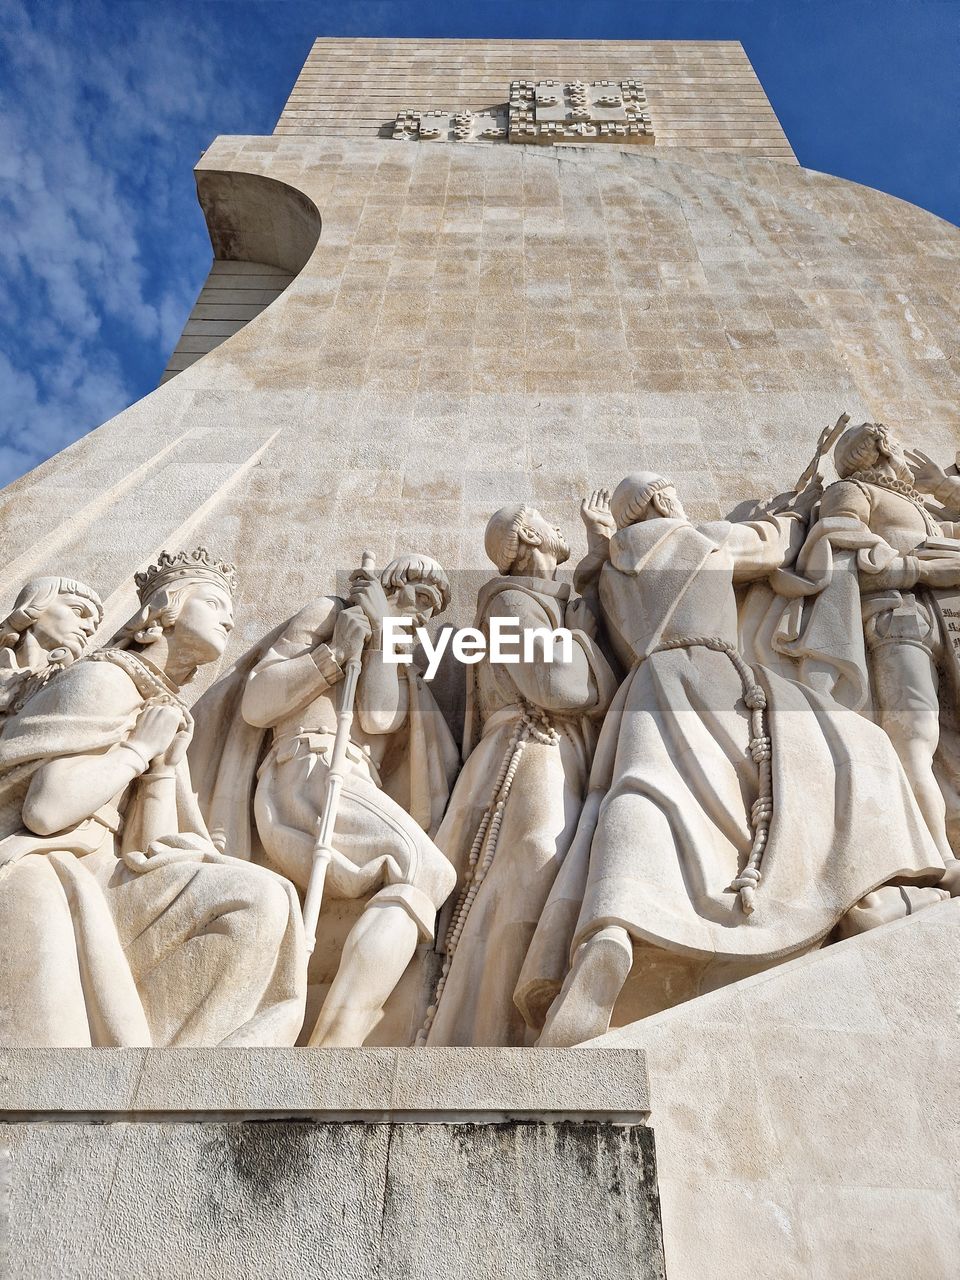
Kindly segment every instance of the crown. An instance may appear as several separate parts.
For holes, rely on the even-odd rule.
[[[217,560],[207,549],[201,546],[190,552],[183,551],[173,555],[165,550],[161,552],[156,564],[149,567],[144,571],[135,574],[135,581],[141,603],[160,589],[180,579],[197,578],[213,581],[225,587],[232,595],[236,589],[236,571],[234,565]]]

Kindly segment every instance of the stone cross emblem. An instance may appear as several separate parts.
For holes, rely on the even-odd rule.
[[[505,140],[507,136],[507,110],[503,107],[475,113],[468,110],[452,111],[433,110],[429,111],[406,110],[397,114],[393,135],[394,140],[443,142],[452,141],[486,141]]]

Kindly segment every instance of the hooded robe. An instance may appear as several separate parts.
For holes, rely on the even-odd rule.
[[[869,721],[801,684],[760,666],[755,672],[767,699],[767,726],[772,752],[773,812],[753,914],[745,914],[732,882],[744,868],[752,845],[751,807],[758,796],[758,770],[749,752],[750,716],[743,700],[743,681],[727,653],[699,645],[659,646],[704,637],[737,645],[736,585],[771,573],[789,554],[792,520],[771,516],[745,525],[720,522],[697,528],[681,518],[649,519],[614,535],[599,585],[606,621],[619,652],[635,661],[603,725],[581,826],[542,916],[518,984],[517,1001],[531,1025],[539,1027],[579,944],[606,925],[622,926],[635,940],[635,971],[645,984],[643,1015],[817,946],[858,899],[891,879],[936,880],[944,867],[886,734]]]
[[[576,829],[599,725],[614,693],[615,680],[597,644],[583,631],[573,630],[574,642],[581,656],[575,667],[541,661],[469,665],[465,741],[466,760],[436,842],[454,863],[462,880],[474,839],[521,720],[522,704],[544,713],[557,741],[526,740],[505,805],[494,859],[467,916],[427,1041],[429,1045],[523,1045],[526,1029],[513,1000],[514,989],[531,937]],[[563,627],[570,585],[542,579],[506,576],[493,579],[480,590],[475,627],[488,637],[492,616],[518,619],[521,628]]]

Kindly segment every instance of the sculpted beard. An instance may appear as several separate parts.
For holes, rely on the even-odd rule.
[[[558,565],[563,563],[569,559],[571,553],[570,548],[561,534],[545,535],[541,544],[542,551],[555,556]]]

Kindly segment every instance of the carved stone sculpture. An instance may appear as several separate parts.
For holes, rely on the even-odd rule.
[[[952,665],[953,649],[944,647],[946,632],[937,590],[960,588],[960,526],[936,520],[927,509],[903,449],[884,426],[866,423],[848,430],[838,442],[833,459],[841,479],[827,489],[798,568],[805,569],[811,595],[794,643],[780,648],[803,661],[810,678],[834,692],[843,677],[857,690],[856,705],[873,712],[894,743],[930,830],[945,856],[951,853],[946,833],[944,800],[932,770],[940,734],[938,664]],[[960,510],[960,477],[949,477],[928,460],[914,454],[921,479],[950,510]],[[866,644],[850,650],[862,633]],[[775,584],[789,594],[788,581]]]
[[[180,692],[198,668],[222,655],[232,623],[231,570],[202,551],[167,556],[136,578],[142,607],[108,647],[70,666],[33,695],[20,713],[8,719],[0,736],[0,981],[3,989],[1,1043],[38,1046],[221,1045],[292,1045],[303,1019],[305,963],[299,909],[292,886],[270,871],[221,854],[211,844],[195,801],[185,754],[193,724]]]
[[[580,826],[528,953],[516,996],[533,1021],[532,1001],[566,978],[546,1021],[540,1045],[573,1044],[604,1032],[632,969],[643,1016],[817,946],[866,892],[896,876],[921,880],[941,876],[943,863],[888,739],[874,724],[795,681],[746,665],[738,650],[736,587],[791,562],[804,538],[806,515],[819,490],[804,493],[792,509],[741,524],[722,522],[696,527],[687,519],[671,481],[648,472],[624,480],[611,502],[617,527],[600,574],[599,593],[610,638],[630,671],[604,723]]]
[[[575,638],[570,661],[544,661],[545,640],[538,640],[531,659],[508,664],[485,661],[469,667],[464,753],[467,758],[436,840],[459,869],[461,886],[445,941],[446,958],[434,1004],[428,1016],[426,1043],[433,1045],[521,1045],[527,1030],[512,997],[526,950],[554,879],[572,840],[589,772],[597,730],[615,690],[615,680],[594,639],[596,622],[583,600],[571,600],[569,584],[555,581],[557,568],[570,554],[563,535],[534,510],[518,505],[497,511],[486,528],[485,549],[501,573],[484,586],[478,600],[475,626],[488,640],[494,619],[518,620],[520,630],[570,628]]]
[[[270,861],[303,890],[309,881],[337,719],[340,686],[347,660],[364,648],[348,754],[349,767],[339,799],[332,860],[326,875],[324,899],[367,899],[364,911],[349,933],[310,1044],[361,1045],[371,1032],[421,940],[433,938],[437,911],[454,888],[455,871],[430,838],[439,824],[457,765],[456,747],[438,708],[414,667],[384,662],[380,631],[385,616],[408,617],[421,626],[449,604],[449,585],[441,566],[427,556],[409,555],[390,563],[381,576],[364,569],[353,574],[352,602],[325,596],[308,605],[262,646],[242,682],[242,725],[231,725],[214,703],[205,712],[206,730],[227,732],[217,782],[200,789],[215,828],[227,832],[245,820],[254,772],[257,778],[253,805],[259,838]],[[263,731],[269,731],[268,751],[261,757]]]
[[[928,828],[949,868],[942,888],[960,881],[953,847],[960,839],[960,772],[956,712],[960,690],[960,657],[951,641],[960,577],[960,524],[936,517],[928,510],[922,493],[929,492],[951,513],[960,512],[960,477],[948,476],[925,454],[906,452],[884,425],[867,423],[848,429],[838,442],[833,457],[840,481],[828,487],[794,573],[778,573],[771,581],[784,605],[772,633],[771,646],[795,663],[799,678],[873,717],[887,733],[898,754]],[[940,897],[940,889],[894,886],[870,897],[862,912],[871,923],[892,919]]]
[[[554,80],[510,82],[508,103],[476,112],[465,108],[457,110],[440,109],[420,110],[406,109],[397,113],[392,135],[395,140],[440,142],[457,141],[503,141],[548,145],[562,142],[632,144],[654,144],[655,136],[644,88],[636,79],[562,82]]]
[[[84,583],[68,578],[47,576],[30,580],[21,589],[8,616],[0,622],[0,722],[17,709],[53,675],[79,658],[87,647],[103,616],[103,607],[98,594]]]

